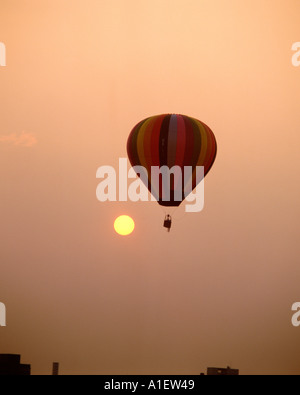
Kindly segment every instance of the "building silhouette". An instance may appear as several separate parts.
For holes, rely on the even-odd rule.
[[[22,364],[20,363],[21,359],[21,355],[4,354],[0,354],[0,376],[27,376],[31,375],[31,366],[29,365]]]
[[[59,374],[59,363],[55,362],[53,364],[52,375],[54,376],[58,376]]]
[[[208,368],[207,371],[207,375],[210,376],[239,376],[239,370],[233,369],[232,369],[229,367],[225,368],[227,369],[219,368]]]

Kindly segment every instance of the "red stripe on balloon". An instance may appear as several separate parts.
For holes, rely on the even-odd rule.
[[[194,134],[193,127],[188,117],[184,116],[185,127],[186,133],[186,141],[184,159],[182,165],[183,167],[192,165],[192,161],[194,149]]]
[[[156,119],[154,117],[149,123],[146,130],[145,131],[143,145],[144,143],[144,149],[146,165],[148,173],[150,172],[152,164],[152,153],[151,151],[152,147],[151,142],[153,133],[153,129],[155,124]]]

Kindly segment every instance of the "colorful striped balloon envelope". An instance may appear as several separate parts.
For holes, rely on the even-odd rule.
[[[128,157],[135,171],[161,206],[178,207],[182,202],[203,179],[207,175],[215,161],[217,150],[217,144],[214,134],[208,126],[199,120],[184,115],[172,114],[166,114],[147,118],[136,125],[130,133],[127,144]]]

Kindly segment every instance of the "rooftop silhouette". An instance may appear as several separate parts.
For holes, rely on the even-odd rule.
[[[229,367],[225,368],[208,368],[207,371],[207,375],[210,376],[239,376],[239,370],[233,369],[232,369]]]
[[[21,359],[21,355],[5,354],[0,354],[0,376],[6,376],[4,375],[13,376],[27,376],[31,375],[31,365],[26,364],[22,364],[20,363]]]

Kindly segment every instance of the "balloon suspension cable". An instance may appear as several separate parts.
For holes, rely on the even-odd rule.
[[[175,215],[173,215],[175,213],[172,213],[172,215],[174,221],[175,219],[176,223],[184,220],[188,213],[186,211],[183,213],[176,213],[176,217]]]

